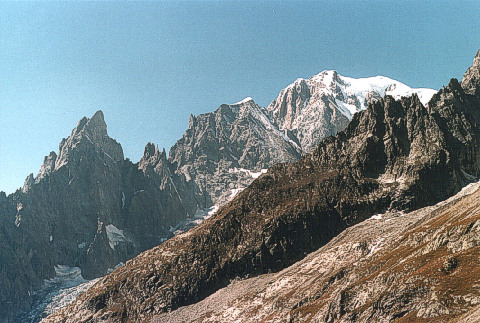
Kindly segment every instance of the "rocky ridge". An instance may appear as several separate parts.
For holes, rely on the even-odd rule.
[[[255,177],[255,173],[281,162],[294,162],[301,156],[301,152],[296,143],[290,140],[274,126],[268,117],[265,109],[258,106],[250,97],[234,104],[223,104],[214,112],[190,117],[189,127],[182,138],[171,148],[168,160],[172,165],[175,174],[183,175],[187,180],[195,182],[194,191],[190,194],[195,197],[196,205],[207,207],[217,204],[222,205],[236,192],[248,186]]]
[[[171,148],[168,160],[174,173],[186,178],[188,183],[188,196],[193,196],[192,201],[198,209],[207,208],[213,205],[221,206],[245,188],[266,169],[278,163],[297,161],[302,155],[313,150],[323,138],[344,130],[354,113],[366,109],[368,103],[378,100],[386,95],[391,95],[397,98],[417,93],[424,105],[436,91],[431,89],[413,89],[400,82],[381,76],[357,79],[342,76],[333,71],[324,71],[308,80],[298,79],[281,91],[277,98],[266,108],[259,107],[250,97],[233,104],[224,104],[214,112],[190,117],[189,127],[182,138]]]
[[[109,269],[147,249],[159,244],[171,235],[169,228],[184,219],[187,215],[177,196],[170,186],[156,185],[162,173],[153,178],[143,174],[142,170],[124,158],[121,145],[108,136],[103,114],[100,110],[91,118],[82,118],[69,137],[60,142],[58,156],[54,151],[47,156],[37,176],[29,175],[22,189],[8,196],[2,193],[0,203],[1,216],[0,229],[4,250],[0,255],[0,261],[3,265],[0,269],[0,296],[1,302],[0,315],[5,321],[14,320],[14,315],[24,309],[28,310],[36,292],[40,290],[46,279],[55,278],[55,265],[66,265],[80,268],[83,278],[90,279],[105,275]]]
[[[344,231],[327,244],[298,262],[275,274],[265,274],[254,278],[234,280],[226,287],[199,302],[156,317],[152,321],[161,322],[318,322],[420,322],[475,321],[479,316],[472,316],[472,320],[463,320],[462,316],[480,305],[480,296],[478,276],[479,237],[480,183],[474,183],[464,188],[460,193],[444,202],[408,213],[396,212],[376,215]]]
[[[355,114],[345,130],[322,141],[314,151],[292,164],[279,164],[271,168],[207,221],[186,233],[143,253],[101,280],[67,308],[52,315],[47,321],[96,321],[147,320],[158,314],[197,302],[225,286],[236,277],[254,276],[286,268],[324,245],[346,228],[359,223],[377,213],[413,210],[445,200],[479,175],[480,98],[453,78],[449,84],[432,97],[426,108],[417,95],[397,101],[391,95],[369,104],[367,109]],[[474,64],[463,79],[472,79],[467,75],[476,73],[479,67]],[[345,312],[340,308],[339,316]]]

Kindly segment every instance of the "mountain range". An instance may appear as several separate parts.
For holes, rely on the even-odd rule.
[[[278,321],[418,321],[464,321],[478,316],[478,233],[478,185],[461,189],[477,179],[480,171],[480,50],[460,83],[454,78],[424,105],[417,94],[397,100],[389,95],[369,103],[367,109],[354,114],[346,129],[322,140],[314,150],[292,163],[281,163],[271,167],[203,223],[139,255],[100,280],[71,304],[47,318],[47,322],[151,320],[194,320],[215,321],[224,319]]]
[[[100,277],[126,262],[83,295],[74,305],[82,315],[88,312],[108,320],[124,317],[143,319],[198,301],[228,284],[231,279],[261,274],[284,269],[322,246],[348,227],[358,223],[375,213],[396,210],[412,210],[446,199],[478,175],[477,146],[478,63],[474,63],[460,83],[453,81],[438,93],[429,89],[412,89],[399,82],[380,76],[362,79],[345,78],[334,71],[325,71],[307,80],[299,79],[284,89],[267,108],[260,107],[250,98],[231,104],[223,104],[214,112],[191,117],[186,134],[167,153],[150,142],[145,146],[144,155],[137,164],[125,159],[120,144],[108,136],[103,114],[100,110],[90,118],[83,118],[68,137],[60,142],[58,153],[50,152],[37,175],[29,174],[23,187],[10,195],[0,194],[0,240],[5,248],[0,254],[0,317],[12,322],[22,313],[28,312],[45,285],[60,274],[65,266],[82,275],[79,282]],[[97,285],[103,292],[84,309],[80,301],[98,292]],[[207,218],[205,223],[181,234]],[[118,293],[129,296],[126,302]]]

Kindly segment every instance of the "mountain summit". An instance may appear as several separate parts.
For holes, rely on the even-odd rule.
[[[355,113],[367,109],[368,103],[389,95],[397,99],[410,96],[416,92],[422,104],[426,105],[436,90],[422,88],[413,89],[402,83],[386,77],[380,76],[365,78],[352,78],[339,75],[336,71],[331,70],[322,72],[308,79],[298,79],[281,91],[276,100],[272,101],[267,109],[274,122],[280,130],[288,130],[299,144],[303,152],[307,153],[317,146],[320,140],[330,135],[334,135],[344,129]]]
[[[462,86],[465,91],[466,92],[470,94],[477,95],[478,95],[480,80],[480,50],[479,50],[476,55],[474,59],[473,65],[467,70],[463,77],[462,82]]]

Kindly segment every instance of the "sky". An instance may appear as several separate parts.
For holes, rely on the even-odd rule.
[[[1,1],[0,6],[0,191],[11,193],[21,186],[29,173],[37,174],[45,156],[51,151],[57,152],[61,138],[68,137],[82,116],[90,117],[100,108],[104,113],[109,135],[122,144],[125,156],[136,162],[141,158],[145,144],[150,141],[168,149],[181,137],[188,126],[189,115],[213,111],[222,104],[235,102],[250,96],[261,106],[267,106],[283,88],[299,77],[308,78],[326,69],[334,69],[343,76],[362,77],[382,75],[398,80],[412,87],[427,87],[439,89],[454,77],[460,79],[480,47],[480,1],[293,1],[285,2],[206,1],[198,2],[151,1],[135,2],[17,2]]]

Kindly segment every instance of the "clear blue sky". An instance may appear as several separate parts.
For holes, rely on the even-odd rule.
[[[45,156],[51,151],[58,151],[58,143],[68,135],[82,116],[91,117],[98,108],[104,111],[110,135],[122,144],[126,156],[136,163],[141,156],[145,145],[149,140],[168,149],[187,129],[189,115],[212,111],[223,103],[232,103],[251,95],[258,104],[265,106],[276,97],[281,89],[299,77],[309,77],[325,69],[335,69],[342,75],[356,77],[383,75],[396,79],[414,87],[440,88],[452,77],[461,78],[480,46],[480,3],[476,1],[431,1],[427,2],[385,1],[334,1],[304,2],[0,2],[0,189],[9,193],[21,186],[28,173],[37,173]]]

